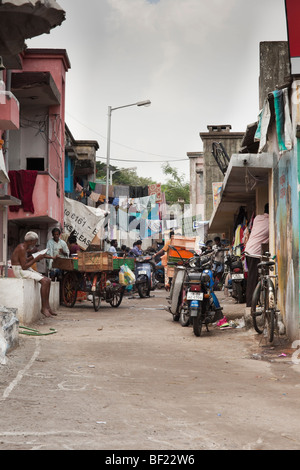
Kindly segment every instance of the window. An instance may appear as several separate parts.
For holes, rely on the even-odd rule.
[[[27,170],[32,170],[43,171],[45,170],[44,165],[44,158],[28,158],[26,159],[27,165]]]

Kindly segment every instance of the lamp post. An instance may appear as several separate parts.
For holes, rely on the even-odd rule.
[[[133,106],[148,106],[152,103],[151,102],[150,100],[143,100],[145,101],[141,101],[134,103],[125,105],[113,108],[110,105],[108,108],[108,116],[107,137],[107,150],[106,171],[106,211],[108,211],[109,186],[110,178],[110,152],[111,130],[111,119],[112,111],[123,108]]]

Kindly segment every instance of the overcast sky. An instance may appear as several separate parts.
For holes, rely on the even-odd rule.
[[[151,100],[151,107],[130,107],[112,112],[111,163],[119,167],[137,167],[138,176],[151,176],[157,183],[166,181],[161,168],[162,162],[168,161],[189,179],[189,169],[187,152],[199,151],[203,148],[199,133],[207,131],[207,124],[231,124],[233,131],[244,132],[247,125],[257,120],[258,111],[259,42],[265,41],[287,40],[285,0],[58,0],[58,4],[66,11],[66,20],[49,34],[27,41],[28,47],[66,48],[71,64],[66,83],[66,121],[75,139],[89,139],[99,141],[100,148],[97,155],[103,163],[106,158],[107,113],[108,106],[117,107],[147,99]]]

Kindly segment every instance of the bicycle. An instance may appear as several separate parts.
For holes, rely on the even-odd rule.
[[[263,334],[268,339],[269,343],[272,343],[274,339],[274,332],[278,330],[278,315],[279,311],[277,307],[278,277],[276,261],[264,261],[265,258],[270,259],[271,257],[270,253],[267,252],[261,256],[261,261],[258,265],[259,275],[260,277],[252,297],[251,312],[254,328],[258,334]],[[275,268],[275,273],[270,275],[269,271],[274,271]],[[273,257],[274,260],[277,257]]]

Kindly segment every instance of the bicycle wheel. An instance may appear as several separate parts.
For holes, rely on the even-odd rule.
[[[230,160],[224,147],[221,142],[213,142],[212,147],[212,153],[214,157],[216,162],[224,176],[225,176],[228,166]]]
[[[93,292],[92,294],[93,302],[93,306],[96,313],[99,309],[101,304],[101,300],[100,293],[98,292]]]
[[[117,287],[113,293],[113,294],[112,298],[109,303],[110,303],[111,307],[116,308],[118,308],[120,305],[122,301],[125,290],[125,286],[120,286],[118,289]]]
[[[266,319],[265,310],[265,291],[261,287],[261,283],[259,282],[256,287],[253,294],[252,299],[251,310],[251,314],[254,328],[258,334],[262,334],[264,332]]]
[[[265,327],[265,334],[268,339],[269,342],[272,343],[274,339],[275,326],[276,322],[276,311],[275,292],[274,285],[271,279],[268,279],[268,284],[267,282],[268,290],[268,294],[266,300],[266,309],[267,314],[266,315],[267,319]]]

